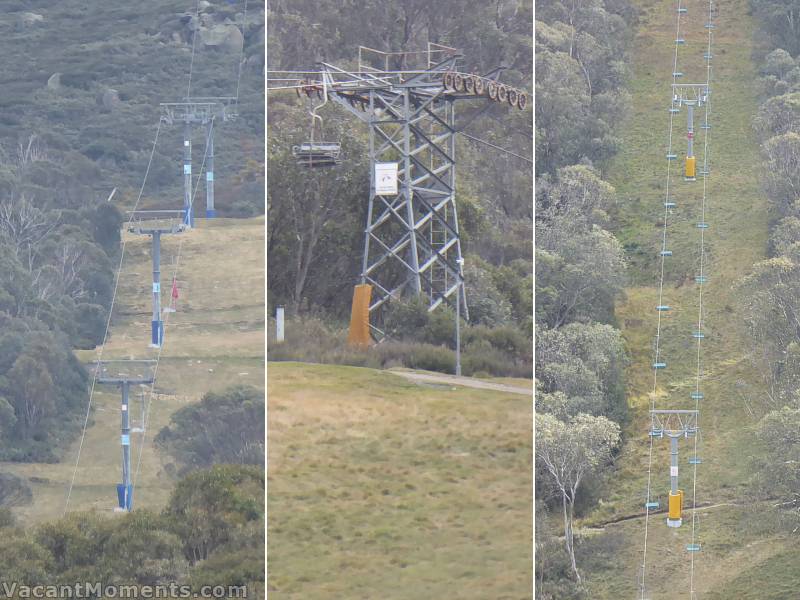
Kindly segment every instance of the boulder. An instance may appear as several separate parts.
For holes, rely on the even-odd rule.
[[[118,107],[121,102],[119,96],[118,91],[111,88],[107,88],[102,94],[99,98],[101,104],[108,110],[112,110],[117,107]]]
[[[58,90],[61,86],[61,73],[56,72],[48,78],[47,83],[47,88],[53,90]]]
[[[18,15],[16,25],[18,30],[24,30],[32,27],[39,23],[43,22],[44,16],[40,14],[29,12],[23,12]]]
[[[207,29],[201,29],[201,34],[200,38],[205,47],[214,47],[235,52],[241,52],[244,43],[244,39],[240,30],[236,26],[220,24]]]

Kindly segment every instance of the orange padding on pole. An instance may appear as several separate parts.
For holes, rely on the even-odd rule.
[[[688,178],[696,178],[696,157],[692,156],[686,158],[685,171],[685,176]]]
[[[671,492],[669,495],[669,506],[668,517],[671,519],[676,520],[681,518],[683,503],[683,490],[678,490],[677,494],[673,495]]]
[[[348,345],[355,346],[365,347],[369,345],[371,341],[369,322],[369,310],[372,286],[368,284],[355,285],[353,297],[348,338]]]

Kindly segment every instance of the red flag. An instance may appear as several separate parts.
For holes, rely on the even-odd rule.
[[[173,278],[172,287],[172,291],[171,295],[173,300],[177,300],[179,296],[178,291],[177,283],[175,279],[176,278]]]

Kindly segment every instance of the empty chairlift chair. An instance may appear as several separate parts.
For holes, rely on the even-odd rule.
[[[310,168],[327,167],[335,166],[341,162],[340,157],[341,147],[339,143],[331,142],[315,142],[311,141],[293,147],[292,151],[298,165]]]
[[[316,120],[320,120],[320,132],[322,132],[322,117],[316,114],[318,110],[328,102],[327,85],[323,81],[323,96],[324,100],[319,106],[312,108],[310,113],[312,118],[311,127],[311,136],[310,141],[293,147],[292,152],[298,165],[309,168],[317,168],[334,166],[340,163],[341,144],[337,142],[314,141],[315,124]]]

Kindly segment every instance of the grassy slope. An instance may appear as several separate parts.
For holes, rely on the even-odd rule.
[[[167,499],[175,481],[163,470],[169,459],[155,451],[151,440],[176,409],[198,400],[203,393],[240,383],[263,387],[264,378],[264,217],[247,220],[198,221],[198,228],[181,236],[183,244],[178,272],[180,290],[179,311],[168,316],[165,342],[159,365],[156,390],[150,413],[150,419],[135,496],[137,507],[160,507]],[[84,444],[69,510],[92,509],[108,512],[116,505],[115,485],[120,479],[119,392],[103,386],[96,387],[93,418]],[[151,267],[148,238],[130,236],[128,240],[111,339],[102,358],[155,358],[156,351],[149,348]],[[26,464],[0,463],[0,469],[31,479],[34,496],[32,505],[17,509],[18,516],[28,523],[45,520],[61,515],[78,447],[77,441],[59,464]],[[169,236],[162,241],[162,285],[166,302],[180,238]],[[139,436],[134,434],[132,438],[135,469]],[[81,352],[82,360],[95,360],[96,352]],[[132,406],[132,417],[138,417],[138,396]]]
[[[704,307],[708,339],[703,343],[705,396],[701,408],[702,435],[697,448],[705,463],[697,469],[697,502],[747,503],[753,419],[742,403],[741,389],[759,389],[756,376],[746,359],[748,345],[735,311],[737,299],[731,285],[765,254],[769,207],[758,183],[759,154],[750,123],[757,106],[755,70],[751,60],[753,24],[746,0],[723,0],[717,4],[710,148],[712,173],[709,182],[707,221],[712,224],[706,236],[710,284],[705,286]],[[630,351],[629,400],[634,416],[618,468],[601,506],[584,520],[585,525],[597,524],[618,516],[642,513],[646,486],[648,442],[646,434],[653,374],[651,369],[657,298],[657,260],[663,215],[667,114],[675,32],[675,3],[670,0],[640,0],[641,22],[634,47],[633,110],[622,132],[624,146],[609,177],[619,192],[619,234],[632,256],[633,285],[616,310]],[[778,591],[785,581],[763,576],[755,580],[750,572],[759,574],[772,557],[780,553],[785,545],[768,507],[725,506],[696,513],[697,541],[703,544],[703,552],[695,558],[695,589],[704,597],[781,597]],[[691,408],[696,345],[690,335],[697,318],[698,290],[692,279],[698,267],[699,211],[702,183],[685,183],[673,167],[673,196],[679,207],[670,218],[668,246],[676,255],[667,262],[663,302],[675,308],[662,321],[662,355],[669,367],[659,378],[656,408]],[[593,598],[631,597],[636,590],[644,532],[643,518],[606,527],[605,533],[588,538],[581,548]],[[687,527],[668,531],[660,514],[649,521],[647,582],[649,598],[662,598],[689,590],[690,555],[683,550],[691,535],[690,512]],[[702,5],[691,5],[682,33],[688,44],[680,48],[678,65],[687,82],[704,81],[705,21]],[[668,442],[656,442],[653,451],[653,495],[665,500],[669,483]],[[681,444],[682,484],[691,502],[691,472],[686,463],[691,446]],[[680,157],[685,154],[684,111],[676,119],[675,144]],[[695,136],[701,162],[704,136]],[[790,554],[781,554],[783,563],[792,559]]]
[[[414,384],[390,373],[354,367],[271,362],[268,369],[269,425],[268,515],[269,588],[271,597],[290,599],[343,598],[405,598],[516,599],[528,597],[531,586],[531,400],[519,396],[492,391]]]

